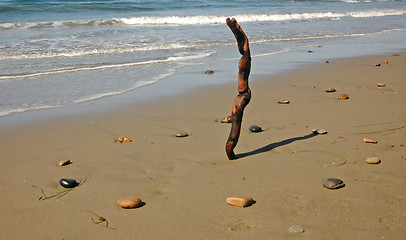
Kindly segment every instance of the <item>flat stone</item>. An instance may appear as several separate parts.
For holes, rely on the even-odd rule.
[[[252,204],[253,202],[253,198],[251,197],[230,197],[226,199],[226,201],[229,205],[241,207],[246,207]]]
[[[381,162],[379,158],[380,157],[368,157],[370,158],[366,158],[365,161],[370,164],[379,164]]]
[[[175,136],[178,137],[185,137],[189,136],[189,134],[183,131],[180,131],[176,133]]]
[[[61,166],[63,166],[68,165],[72,163],[70,160],[64,160],[60,161],[58,165]]]
[[[62,187],[67,188],[73,188],[77,186],[78,184],[76,180],[74,179],[69,179],[61,178],[59,182]]]
[[[129,138],[127,137],[126,137],[120,137],[116,139],[117,142],[124,143],[128,143],[133,141]]]
[[[215,71],[209,70],[208,70],[203,73],[205,74],[212,75],[214,72]]]
[[[324,90],[326,91],[324,92],[328,92],[328,93],[332,92],[336,92],[336,89],[334,88],[328,88]]]
[[[263,131],[262,130],[262,128],[261,127],[256,125],[253,125],[249,127],[249,129],[250,131],[255,133]]]
[[[288,100],[281,100],[283,101],[278,101],[279,104],[290,104],[290,101]]]
[[[335,178],[324,178],[322,182],[324,187],[329,188],[327,189],[332,189],[332,190],[341,188],[345,186],[344,182],[342,180]]]
[[[299,225],[294,225],[290,227],[289,230],[290,233],[303,233],[305,231],[304,228]]]
[[[377,142],[378,141],[372,138],[367,137],[363,139],[365,143],[372,143],[376,144]]]
[[[322,129],[314,129],[311,131],[315,134],[319,134],[324,135],[322,134],[327,134],[327,131]]]
[[[380,87],[384,87],[387,86],[383,83],[377,83],[377,86]]]
[[[231,123],[231,116],[229,116],[221,120],[221,123]]]

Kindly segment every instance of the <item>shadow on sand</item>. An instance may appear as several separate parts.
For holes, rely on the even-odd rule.
[[[238,159],[254,155],[262,153],[267,152],[275,148],[283,146],[291,143],[296,141],[305,140],[316,136],[319,134],[310,133],[312,134],[310,134],[300,137],[288,138],[290,139],[283,140],[279,142],[272,143],[258,149],[248,152],[244,153],[236,154],[236,159]]]

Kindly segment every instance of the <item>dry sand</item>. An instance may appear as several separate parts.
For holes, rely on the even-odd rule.
[[[159,101],[139,104],[131,108],[87,116],[73,116],[10,127],[2,127],[0,137],[0,239],[404,239],[406,235],[406,69],[406,54],[400,52],[400,56],[374,56],[321,63],[287,74],[249,83],[254,96],[244,112],[243,129],[235,151],[241,157],[233,162],[227,159],[224,148],[231,125],[218,122],[230,113],[238,84],[217,87]],[[48,197],[64,190],[58,183],[61,177],[88,180],[62,197],[38,200],[43,191]],[[143,207],[128,210],[119,208],[115,201],[124,197],[140,197],[144,203]],[[233,196],[252,196],[256,202],[249,207],[241,208],[228,205],[224,199]],[[346,187],[336,190],[330,190],[322,186],[322,180],[328,177],[343,179]],[[364,158],[378,156],[382,162],[376,165],[367,164]],[[249,125],[260,125],[265,131],[253,134],[248,131]],[[306,230],[302,233],[289,233],[288,229],[294,225],[300,225]],[[94,224],[97,218],[93,213],[104,217],[112,228],[105,228],[105,223]],[[113,141],[120,136],[130,137],[134,142],[122,144]],[[311,135],[313,127],[328,130],[326,135]],[[178,138],[173,136],[179,129],[190,133],[190,137]],[[377,139],[377,144],[363,143],[364,136]],[[58,166],[58,161],[69,159],[74,163],[62,167]],[[342,92],[350,95],[348,100],[336,100]],[[327,94],[324,90],[329,87],[337,88],[337,92]],[[290,104],[277,104],[282,100],[289,100]],[[377,87],[378,82],[386,83],[386,87]]]

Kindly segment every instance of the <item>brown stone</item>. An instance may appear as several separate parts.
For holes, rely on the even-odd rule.
[[[370,164],[379,164],[381,162],[379,158],[380,157],[368,157],[370,158],[366,158],[365,161]]]
[[[63,166],[71,164],[71,161],[69,160],[63,160],[59,162],[59,166]]]
[[[384,87],[387,86],[383,83],[377,83],[377,86],[380,87]]]
[[[373,144],[377,143],[377,140],[376,140],[372,138],[366,137],[365,139],[364,137],[364,142],[367,143],[375,143]]]
[[[350,97],[346,94],[342,94],[338,97],[336,98],[339,100],[345,100],[349,98]]]
[[[128,143],[133,141],[129,138],[127,137],[126,137],[120,137],[115,140],[121,143]]]
[[[138,207],[140,206],[142,202],[140,198],[133,197],[129,197],[127,198],[121,199],[117,201],[117,203],[120,207],[129,209]]]
[[[230,197],[226,199],[226,202],[230,205],[234,206],[245,207],[251,205],[253,201],[253,198],[251,197]]]

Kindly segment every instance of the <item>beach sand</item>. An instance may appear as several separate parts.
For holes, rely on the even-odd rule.
[[[237,84],[217,86],[155,101],[142,103],[108,112],[77,115],[0,128],[0,230],[0,239],[333,239],[403,239],[406,235],[406,83],[406,52],[397,56],[388,55],[336,60],[315,64],[286,74],[268,77],[250,82],[252,101],[245,109],[240,139],[235,151],[240,158],[229,162],[224,149],[231,125],[219,121],[229,115],[237,92]],[[115,202],[123,197],[140,197],[144,205],[135,209],[121,209]],[[255,201],[253,205],[243,208],[228,205],[225,200],[232,196],[251,196]],[[45,198],[65,191],[59,184],[59,178],[73,178],[83,183],[60,197]],[[328,177],[344,180],[345,187],[335,190],[324,188],[321,181]],[[366,164],[365,158],[374,156],[381,158],[381,164]],[[304,233],[289,233],[289,227],[299,225],[304,229]],[[265,129],[259,133],[250,133],[248,127],[255,124]],[[188,132],[190,137],[177,138],[172,135],[181,130]],[[116,143],[115,139],[123,136],[131,138],[131,143]],[[327,130],[327,134],[321,135],[311,134],[314,128]],[[377,144],[363,143],[365,136],[377,139]],[[68,158],[73,164],[61,167],[58,162]],[[338,95],[348,94],[349,100],[337,100]],[[196,71],[196,78],[212,77]],[[97,225],[97,215],[108,220]],[[325,88],[336,88],[336,92],[326,93]],[[283,100],[289,100],[291,104],[277,104]],[[377,87],[380,82],[387,86]]]

